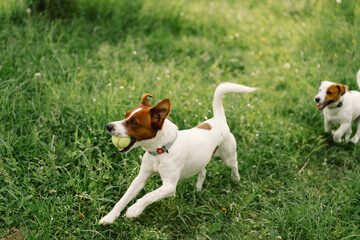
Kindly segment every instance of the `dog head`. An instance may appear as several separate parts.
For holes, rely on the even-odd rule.
[[[326,81],[322,81],[319,90],[318,94],[315,96],[314,100],[317,104],[317,108],[320,110],[324,109],[327,106],[335,107],[339,102],[342,95],[343,95],[347,92],[348,88],[347,86],[341,84],[337,84],[332,82]]]
[[[170,99],[165,99],[159,102],[156,106],[152,107],[146,97],[154,97],[149,94],[143,94],[140,105],[127,112],[124,119],[120,121],[116,121],[109,123],[106,127],[110,134],[119,137],[130,137],[131,139],[130,143],[127,147],[118,150],[121,152],[127,152],[136,147],[141,145],[141,141],[151,139],[155,137],[158,131],[158,130],[162,129],[164,122],[170,111]]]

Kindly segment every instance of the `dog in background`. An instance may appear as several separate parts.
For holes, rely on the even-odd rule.
[[[154,202],[158,201],[175,193],[178,181],[188,178],[198,173],[196,186],[197,190],[201,190],[206,174],[206,166],[214,154],[222,158],[226,165],[230,167],[232,172],[231,177],[236,182],[240,180],[238,169],[238,165],[235,139],[230,130],[227,124],[225,113],[222,103],[222,99],[225,93],[234,92],[251,92],[257,89],[233,83],[222,83],[215,90],[213,102],[213,111],[214,117],[191,129],[179,131],[177,126],[167,119],[170,109],[170,99],[165,99],[159,102],[156,106],[152,107],[146,97],[153,97],[149,94],[144,94],[141,100],[141,104],[126,113],[125,119],[109,123],[107,129],[111,135],[119,137],[131,137],[130,144],[119,151],[125,153],[136,147],[141,146],[146,152],[143,157],[139,173],[121,199],[107,215],[100,219],[99,224],[104,225],[113,223],[119,216],[125,207],[143,188],[147,179],[155,173],[160,175],[162,182],[162,186],[139,199],[131,206],[127,210],[125,216],[129,218],[133,218],[139,216],[147,206]]]
[[[323,110],[325,132],[330,133],[332,124],[340,124],[340,126],[333,135],[333,140],[337,143],[342,142],[342,136],[347,143],[349,140],[355,144],[359,141],[360,135],[360,92],[356,91],[349,91],[347,86],[327,81],[322,81],[318,93],[314,99],[317,104],[317,109]],[[356,134],[350,139],[352,131],[351,127],[353,122],[358,123]],[[357,84],[360,89],[360,69],[357,74]]]

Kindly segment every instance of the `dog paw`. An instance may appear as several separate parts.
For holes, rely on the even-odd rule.
[[[334,142],[337,143],[341,143],[341,136],[335,135],[333,137]]]
[[[104,217],[100,219],[99,224],[100,225],[108,225],[112,224],[116,219],[118,217],[114,215],[109,213],[110,214],[108,214]]]
[[[357,144],[358,140],[359,142],[359,137],[353,137],[350,141],[355,144]]]
[[[138,206],[135,204],[128,208],[128,210],[126,212],[125,216],[128,218],[134,218],[138,216],[142,213],[144,208],[142,208]]]
[[[231,177],[231,179],[235,182],[239,182],[240,180],[240,176],[237,172],[236,174],[232,174]]]
[[[200,183],[202,184],[197,183],[196,186],[197,191],[201,191],[202,189],[202,185],[204,184]]]

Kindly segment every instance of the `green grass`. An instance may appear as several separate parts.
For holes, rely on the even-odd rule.
[[[281,239],[360,239],[360,146],[349,144],[334,144],[331,136],[323,134],[323,117],[312,101],[321,80],[340,82],[357,90],[355,74],[359,68],[360,4],[357,0],[344,0],[339,5],[335,0],[267,1],[260,0],[226,1],[150,1],[146,0],[124,1],[100,1],[78,0],[72,15],[49,15],[33,10],[28,14],[26,1],[4,0],[0,5],[0,238],[8,235],[13,227],[21,230],[27,239]],[[138,172],[143,150],[136,149],[127,154],[119,154],[111,142],[105,127],[107,122],[121,119],[125,112],[138,104],[143,93],[148,92],[155,96],[153,104],[164,98],[171,98],[172,108],[169,118],[182,129],[189,128],[212,116],[211,102],[217,83],[229,81],[261,88],[256,92],[248,94],[228,94],[224,100],[229,125],[237,140],[241,180],[238,185],[231,182],[229,169],[218,159],[213,159],[208,166],[207,176],[202,192],[195,191],[196,177],[179,182],[176,195],[149,206],[140,217],[132,220],[121,217],[112,226],[97,226],[98,220],[109,211],[124,193]],[[137,198],[162,185],[159,177],[154,176]],[[309,159],[304,171],[297,173]]]

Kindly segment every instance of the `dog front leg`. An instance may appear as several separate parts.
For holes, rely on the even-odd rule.
[[[355,134],[351,139],[351,143],[352,142],[355,144],[359,141],[360,137],[360,120],[359,118],[358,123],[357,130]]]
[[[164,177],[162,173],[160,172],[161,177],[163,182],[163,185],[159,188],[145,195],[140,199],[136,200],[138,201],[130,207],[128,209],[125,216],[128,218],[134,218],[140,215],[146,207],[154,202],[158,201],[162,199],[170,196],[175,193],[176,189],[176,187],[179,177],[179,173],[177,173],[173,171],[169,171],[165,174],[169,176]]]
[[[121,212],[130,201],[142,190],[145,185],[146,180],[152,175],[152,172],[148,171],[142,171],[140,168],[140,172],[139,174],[134,180],[131,184],[130,186],[121,199],[116,204],[112,210],[104,217],[100,219],[99,224],[101,225],[105,225],[112,224],[119,216]]]
[[[339,143],[341,143],[341,139],[345,132],[349,131],[350,127],[351,127],[351,123],[345,123],[341,124],[339,128],[334,134],[333,138],[334,142]]]
[[[352,130],[350,126],[349,130],[345,133],[345,141],[346,143],[349,142],[351,134],[352,134]]]
[[[330,121],[328,121],[325,117],[324,120],[324,129],[325,133],[330,133],[331,131],[331,125]]]
[[[128,209],[125,216],[128,218],[134,218],[140,215],[147,206],[154,202],[158,201],[162,199],[170,196],[175,193],[176,189],[176,185],[164,184],[164,185],[154,191],[147,194],[130,207]]]

